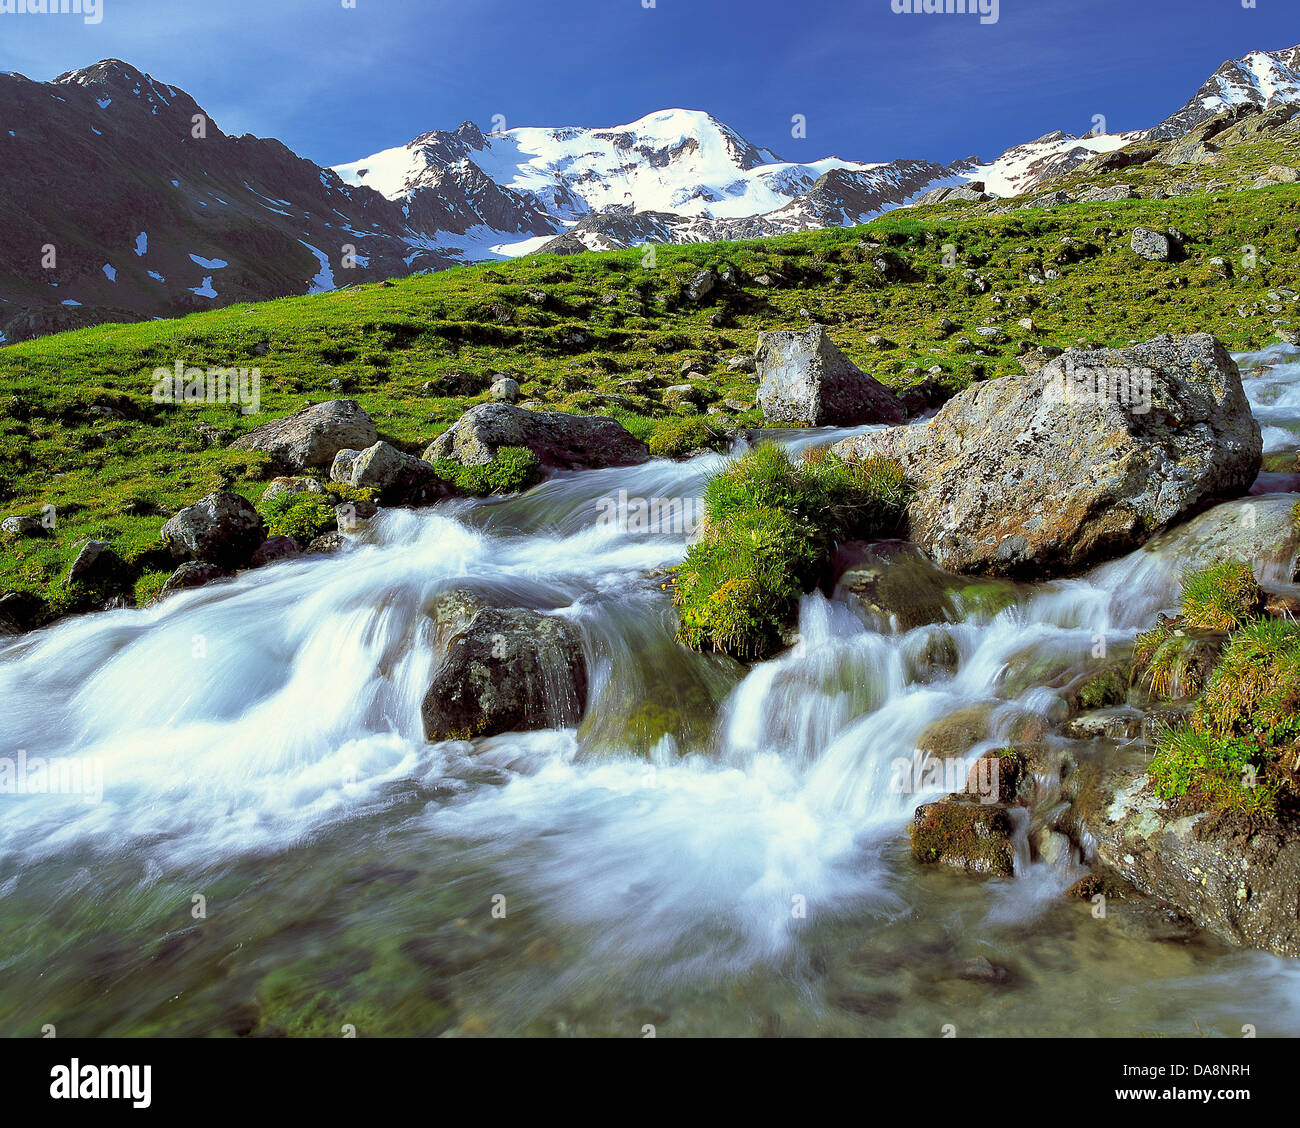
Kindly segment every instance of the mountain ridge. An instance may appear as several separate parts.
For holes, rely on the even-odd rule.
[[[0,130],[0,238],[27,251],[0,265],[0,344],[107,321],[171,317],[235,302],[314,292],[465,263],[530,255],[616,249],[642,242],[687,243],[756,238],[862,222],[940,189],[979,185],[972,195],[1019,196],[1138,140],[1178,136],[1227,108],[1300,103],[1300,46],[1226,61],[1184,106],[1151,130],[1075,137],[1058,131],[1013,147],[987,163],[971,156],[946,165],[907,159],[868,163],[832,157],[805,163],[785,161],[702,110],[668,109],[612,127],[522,127],[486,134],[470,120],[329,170],[298,156],[276,139],[226,135],[190,95],[118,59],[106,59],[40,84],[18,74],[0,74],[0,100],[15,127]],[[95,183],[96,207],[82,204],[87,180]]]

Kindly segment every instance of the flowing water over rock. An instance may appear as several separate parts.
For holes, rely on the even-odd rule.
[[[641,531],[602,521],[602,498],[698,497],[719,456],[559,476],[519,498],[383,513],[349,553],[287,562],[142,609],[87,616],[0,646],[0,741],[7,755],[74,758],[104,793],[5,796],[0,824],[0,919],[5,931],[0,1027],[28,1035],[53,1022],[60,1035],[323,1034],[487,1034],[698,1035],[848,1034],[983,1035],[1197,1034],[1300,1033],[1300,966],[1207,940],[1157,941],[1059,895],[1082,872],[1073,856],[1031,861],[1022,825],[1015,879],[975,880],[913,863],[903,833],[916,805],[952,789],[978,754],[1063,717],[1062,686],[1101,640],[1120,649],[1175,599],[1189,550],[1179,533],[1082,578],[1025,588],[1012,606],[974,605],[961,619],[897,634],[870,628],[843,598],[805,597],[795,648],[754,668],[682,651],[659,570],[682,559],[685,529]],[[419,715],[440,645],[428,613],[438,594],[459,587],[568,617],[582,633],[591,677],[588,713],[580,728],[429,745]],[[1275,450],[1300,431],[1294,362],[1246,382]],[[928,728],[964,710],[987,731],[935,780],[915,752]],[[851,431],[788,434],[794,448],[839,439]],[[937,648],[956,662],[922,661]]]

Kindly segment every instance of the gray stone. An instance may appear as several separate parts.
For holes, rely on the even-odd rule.
[[[264,424],[233,442],[231,449],[255,449],[269,452],[280,469],[292,474],[307,468],[329,466],[338,451],[346,448],[363,449],[378,441],[377,429],[365,411],[352,399],[336,399],[312,406],[287,417]]]
[[[215,492],[179,512],[163,525],[162,537],[176,560],[201,560],[229,568],[243,567],[265,538],[265,529],[261,518],[252,505],[240,495],[226,492]]]
[[[0,523],[0,532],[23,537],[40,535],[45,530],[41,518],[32,516],[9,516]]]
[[[649,460],[649,450],[614,419],[596,416],[592,417],[526,409],[512,405],[493,403],[475,406],[426,449],[424,457],[430,462],[446,458],[466,466],[483,465],[492,461],[501,447],[512,446],[526,447],[536,454],[543,466],[553,469],[582,469],[636,464]]]
[[[388,504],[431,504],[456,494],[453,485],[439,476],[427,461],[401,451],[383,440],[362,451],[341,451],[336,457],[330,471],[332,480],[360,489],[371,489]]]
[[[1167,234],[1139,226],[1133,233],[1131,240],[1132,251],[1147,261],[1170,262],[1174,255],[1174,243]]]
[[[282,494],[297,495],[303,493],[325,494],[325,487],[315,478],[303,476],[281,476],[273,479],[263,493],[261,500],[265,503]]]
[[[77,582],[93,582],[106,576],[118,561],[109,544],[105,541],[92,539],[87,541],[79,551],[64,580],[64,587]]]
[[[1212,498],[1240,495],[1255,481],[1261,462],[1261,436],[1246,399],[1237,367],[1221,344],[1206,333],[1183,337],[1167,336],[1124,350],[1070,350],[1032,375],[1006,377],[971,386],[950,401],[927,424],[883,430],[841,441],[835,451],[850,460],[882,456],[898,459],[917,488],[908,510],[909,537],[943,568],[953,571],[1034,578],[1066,574],[1135,548]]]
[[[907,417],[905,408],[894,393],[856,367],[832,342],[822,325],[814,325],[804,331],[783,331],[760,333],[756,353],[760,381],[757,398],[767,422],[816,426],[849,426],[870,423],[898,423]]]
[[[512,378],[504,377],[498,379],[491,385],[490,392],[494,400],[509,403],[515,403],[520,397],[520,384]]]

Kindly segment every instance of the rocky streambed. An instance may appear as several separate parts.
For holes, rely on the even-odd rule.
[[[723,459],[710,456],[560,473],[519,497],[482,501],[453,497],[425,509],[382,508],[334,554],[296,557],[139,608],[87,616],[0,643],[5,747],[98,769],[103,793],[14,794],[0,826],[0,908],[9,938],[0,1022],[18,1033],[53,1022],[61,1034],[205,1034],[408,1034],[836,1034],[1159,1035],[1300,1033],[1299,964],[1254,948],[1290,954],[1283,926],[1290,844],[1198,836],[1195,820],[1158,818],[1142,792],[1144,718],[1169,702],[1090,703],[1100,653],[1122,670],[1137,634],[1177,605],[1181,575],[1215,544],[1247,554],[1276,586],[1290,581],[1296,552],[1287,496],[1272,492],[1211,507],[1132,552],[1066,579],[978,578],[945,571],[900,542],[846,547],[837,585],[803,598],[794,647],[752,666],[681,649],[662,573],[686,552],[684,530],[602,519],[610,499],[695,498]],[[520,732],[428,701],[459,639],[516,669],[525,699],[547,701],[555,726]],[[1241,361],[1268,450],[1295,449],[1300,428],[1297,354],[1278,350]],[[948,866],[916,855],[909,827],[957,790],[989,849],[972,865],[959,843]],[[533,682],[517,611],[554,620],[542,641],[572,678]],[[855,439],[859,429],[788,432],[791,449]],[[482,655],[461,654],[468,681]]]

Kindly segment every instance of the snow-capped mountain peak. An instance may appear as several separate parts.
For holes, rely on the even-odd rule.
[[[831,171],[841,170],[855,176],[873,174],[890,166],[828,158],[805,163],[783,161],[774,151],[756,145],[705,111],[676,108],[657,111],[626,124],[603,128],[565,127],[517,127],[486,135],[468,122],[453,132],[431,131],[406,144],[334,169],[346,183],[367,185],[393,200],[402,200],[443,181],[447,169],[467,157],[493,182],[553,220],[557,232],[591,216],[653,212],[701,221],[692,230],[710,231],[708,221],[747,220],[782,209],[809,192]],[[871,181],[857,185],[870,195]],[[881,184],[897,179],[885,172]]]
[[[1180,136],[1204,121],[1228,109],[1244,105],[1254,105],[1263,108],[1300,101],[1300,46],[1273,52],[1254,50],[1242,58],[1225,62],[1202,86],[1191,100],[1176,113],[1149,132],[1151,139],[1164,140]]]

